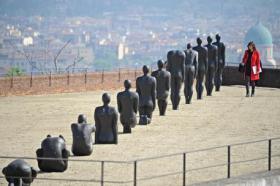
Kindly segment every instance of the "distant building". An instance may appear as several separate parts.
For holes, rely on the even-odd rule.
[[[276,67],[276,62],[273,57],[273,43],[272,36],[269,30],[260,22],[259,22],[249,29],[245,37],[244,42],[244,49],[248,48],[247,47],[248,42],[253,41],[256,45],[256,46],[260,53],[263,66],[267,65],[268,66]]]
[[[23,40],[22,44],[25,46],[33,45],[33,38],[31,37],[24,37]]]

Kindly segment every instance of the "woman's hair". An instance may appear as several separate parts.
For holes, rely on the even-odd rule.
[[[249,46],[252,45],[254,51],[255,49],[256,51],[256,47],[254,42],[252,41],[250,41],[247,45],[248,50],[249,48]]]

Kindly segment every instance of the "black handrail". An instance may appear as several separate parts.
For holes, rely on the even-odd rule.
[[[146,158],[139,159],[132,161],[118,161],[92,160],[70,159],[69,157],[68,161],[87,162],[101,163],[101,180],[91,179],[86,180],[80,179],[74,179],[52,178],[35,178],[39,180],[56,181],[64,181],[87,182],[94,182],[101,183],[102,186],[105,183],[124,184],[131,183],[135,186],[137,185],[137,181],[144,181],[163,177],[168,176],[183,174],[183,185],[186,185],[186,179],[185,174],[189,172],[197,171],[207,169],[218,167],[227,166],[228,176],[226,177],[230,178],[231,177],[230,173],[231,165],[235,164],[239,164],[249,162],[257,161],[261,160],[268,159],[268,171],[272,170],[271,169],[271,159],[274,157],[279,157],[280,154],[276,154],[272,155],[271,150],[272,150],[271,143],[274,140],[280,140],[280,137],[276,137],[274,138],[252,141],[240,143],[235,143],[230,145],[226,145],[208,148],[198,150],[188,151],[183,152]],[[146,161],[168,157],[178,156],[179,155],[183,155],[183,170],[174,172],[168,173],[152,176],[141,178],[137,178],[137,162]],[[228,150],[227,157],[228,155],[228,161],[225,163],[218,164],[190,169],[186,169],[186,155],[195,153],[200,152],[208,151],[220,148],[227,148]],[[264,142],[268,140],[268,156],[262,157],[246,160],[235,161],[231,161],[231,147],[256,143]],[[105,163],[119,163],[132,164],[134,165],[133,174],[133,180],[125,181],[120,181],[104,180],[104,171],[105,171],[104,167]],[[0,159],[13,159],[17,158],[26,159],[35,159],[56,160],[64,160],[61,158],[43,158],[27,157],[5,156],[0,156]],[[1,179],[6,177],[0,176],[0,180]],[[19,178],[17,177],[11,177],[14,178]]]

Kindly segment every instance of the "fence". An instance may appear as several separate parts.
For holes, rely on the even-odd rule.
[[[169,176],[180,175],[182,176],[181,184],[184,186],[191,183],[191,178],[187,178],[186,176],[188,173],[222,167],[226,167],[226,169],[218,171],[225,175],[221,177],[231,178],[233,170],[233,165],[244,164],[250,162],[257,162],[263,159],[267,164],[267,168],[264,169],[270,172],[273,168],[273,158],[280,157],[280,154],[276,153],[279,148],[277,145],[274,149],[272,148],[273,144],[272,142],[280,140],[280,137],[275,138],[253,141],[243,143],[239,143],[228,145],[220,146],[197,150],[171,154],[139,159],[131,161],[113,161],[85,160],[68,158],[70,162],[89,163],[96,163],[100,164],[100,179],[93,179],[55,178],[47,177],[43,178],[39,177],[35,179],[38,180],[60,182],[69,182],[98,183],[102,186],[106,183],[117,184],[123,185],[124,184],[134,185],[134,186],[138,185],[142,182],[157,179],[161,186],[163,182],[159,179],[165,178]],[[110,164],[125,164],[131,166],[132,170],[130,175],[134,175],[132,179],[124,181],[116,180],[109,180],[105,175],[106,171],[104,166]],[[181,159],[179,162],[181,169],[171,172],[149,176],[141,176],[141,173],[151,175],[154,171],[152,170],[162,171],[161,167],[151,167],[151,162],[171,157],[180,157]],[[219,155],[220,159],[224,159],[222,163],[216,163],[212,165],[203,166],[192,168],[187,168],[192,166],[190,164],[196,165],[201,162],[197,161],[187,163],[187,160],[193,156],[198,153],[206,153],[206,163],[212,162],[209,153],[214,150],[221,150],[221,155]],[[260,149],[264,150],[263,156],[261,156],[249,159],[243,159],[246,154],[238,152],[234,153],[232,148],[234,148],[246,145],[250,145],[250,147],[256,147],[259,143],[263,144],[259,148],[255,149],[248,155],[252,156],[254,153],[261,154]],[[18,158],[30,160],[36,160],[37,158],[31,157],[22,157],[0,156],[0,160],[7,159],[14,159]],[[140,167],[145,163],[145,162],[149,162],[148,170],[142,170],[144,169]],[[199,181],[203,180],[204,175],[200,175],[198,178]],[[37,159],[41,159],[56,160],[51,158],[39,158]],[[238,157],[242,159],[235,161],[232,160]],[[122,177],[118,169],[119,175],[118,173],[117,177]],[[210,176],[208,180],[213,180],[213,177]],[[236,172],[242,172],[239,168]],[[84,170],[81,172],[86,172],[90,170]],[[254,171],[250,170],[249,173],[256,172]],[[0,176],[0,180],[4,178],[3,176]],[[170,162],[168,163],[174,164],[174,162]],[[80,174],[75,176],[80,177]],[[280,168],[275,166],[274,168]],[[147,172],[149,170],[153,172]],[[127,177],[127,171],[125,171]]]
[[[1,77],[0,80],[0,95],[4,96],[9,95],[15,95],[55,93],[67,92],[71,92],[106,89],[112,89],[119,88],[123,86],[123,80],[128,79],[133,81],[142,73],[137,69],[132,70],[130,69],[120,69],[117,71],[110,72],[106,72],[103,70],[99,72],[89,72],[85,69],[84,71],[76,71],[73,73],[69,71],[65,74],[58,73],[54,74],[51,72],[48,74],[35,74],[31,73],[30,75],[21,76]]]

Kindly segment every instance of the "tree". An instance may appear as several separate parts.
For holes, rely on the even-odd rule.
[[[11,67],[8,71],[7,76],[9,77],[16,76],[20,76],[24,74],[23,70],[18,67]]]

